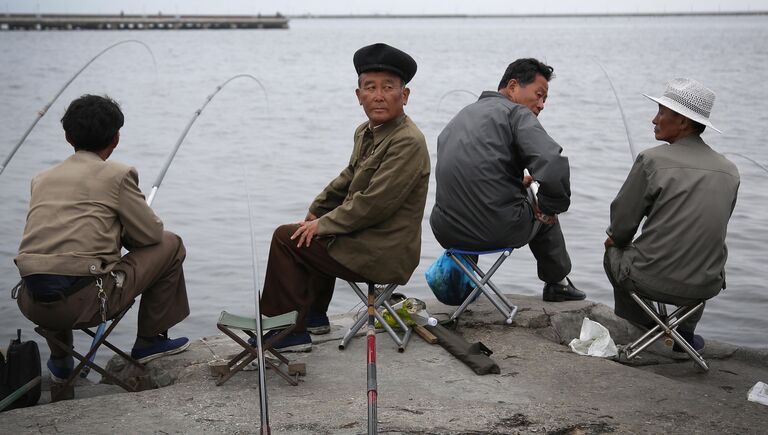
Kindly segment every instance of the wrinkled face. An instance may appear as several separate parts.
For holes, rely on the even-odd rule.
[[[672,143],[678,138],[684,129],[686,122],[686,118],[683,116],[660,104],[659,103],[657,115],[653,119],[655,138],[658,140]]]
[[[507,95],[510,100],[516,103],[527,107],[537,116],[544,109],[544,105],[547,99],[548,93],[548,83],[545,77],[541,74],[537,74],[533,82],[526,85],[521,85],[514,79],[510,80],[507,86]]]
[[[410,90],[402,85],[401,78],[392,72],[381,71],[362,73],[359,77],[359,86],[356,92],[359,103],[363,108],[372,126],[380,125],[398,117],[404,112],[404,107],[407,103]]]

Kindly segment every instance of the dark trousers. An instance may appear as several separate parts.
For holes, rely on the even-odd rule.
[[[553,225],[541,225],[536,233],[529,242],[528,245],[537,262],[537,270],[539,279],[547,283],[558,283],[570,273],[572,266],[570,258],[566,248],[564,237],[558,220]]]
[[[627,255],[627,251],[634,248],[621,248],[611,247],[606,250],[604,257],[604,267],[606,274],[614,289],[615,314],[639,326],[656,325],[653,321],[628,293],[632,291],[636,292],[640,297],[647,298],[655,302],[660,302],[677,306],[688,306],[698,304],[701,300],[670,295],[662,290],[649,288],[638,284],[631,280],[629,273],[630,262]],[[682,332],[693,333],[697,324],[701,318],[704,310],[700,309],[679,325],[678,329]]]
[[[149,337],[157,335],[180,322],[190,314],[182,265],[186,253],[182,240],[174,233],[164,232],[162,241],[158,244],[133,250],[123,257],[111,272],[123,272],[125,277],[122,287],[117,287],[115,278],[111,273],[101,276],[103,287],[107,295],[107,318],[113,318],[141,294],[137,335]],[[26,287],[22,286],[18,299],[18,304],[21,311],[29,320],[46,329],[55,331],[58,339],[72,347],[72,329],[96,326],[102,321],[97,286],[93,283],[60,301],[43,303],[34,301]],[[49,341],[52,356],[57,357],[67,354]]]
[[[308,311],[326,313],[333,295],[336,277],[349,281],[362,282],[367,279],[348,269],[330,256],[327,247],[327,241],[323,239],[314,239],[309,247],[297,247],[297,241],[289,239],[299,226],[290,224],[278,227],[273,234],[268,259],[263,293],[261,299],[261,313],[267,316],[274,316],[294,310],[298,311],[297,332],[306,331],[305,321]]]

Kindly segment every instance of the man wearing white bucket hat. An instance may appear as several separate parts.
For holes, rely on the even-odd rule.
[[[651,320],[630,297],[628,292],[633,290],[654,300],[679,305],[690,305],[697,301],[712,298],[725,288],[726,239],[727,225],[736,202],[740,178],[735,165],[704,142],[700,136],[707,127],[719,132],[709,120],[715,97],[714,92],[694,80],[679,77],[669,82],[663,96],[656,98],[644,95],[658,104],[658,112],[653,119],[655,138],[668,143],[641,152],[610,208],[610,225],[606,231],[604,266],[609,279],[614,287],[615,313],[639,325],[650,325]],[[705,340],[693,333],[703,310],[699,310],[680,325],[677,331],[697,350],[703,348]],[[636,230],[645,217],[641,234],[635,239]]]

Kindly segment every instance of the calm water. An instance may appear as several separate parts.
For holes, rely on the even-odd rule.
[[[123,45],[102,56],[69,87],[41,121],[0,178],[2,221],[0,232],[0,346],[20,327],[28,338],[36,334],[6,293],[19,279],[13,260],[23,228],[31,176],[71,154],[58,122],[69,101],[84,93],[109,94],[121,103],[127,118],[114,159],[137,166],[146,193],[193,113],[220,84],[235,74],[248,73],[258,77],[268,92],[268,100],[252,80],[234,80],[214,98],[191,129],[153,204],[168,228],[183,236],[188,250],[186,270],[192,315],[171,333],[198,337],[216,333],[215,322],[221,309],[252,314],[254,302],[246,180],[253,205],[259,281],[263,278],[269,239],[277,224],[300,221],[313,197],[345,166],[351,149],[353,129],[365,117],[354,96],[356,79],[350,58],[358,47],[382,40],[410,52],[420,64],[406,111],[425,132],[434,161],[436,136],[451,117],[474,98],[467,94],[495,88],[506,65],[517,57],[535,56],[554,66],[557,77],[551,84],[548,103],[539,120],[564,149],[572,164],[573,206],[561,219],[574,266],[571,278],[594,300],[612,305],[612,294],[601,265],[609,204],[632,165],[626,135],[613,93],[597,62],[608,69],[629,120],[629,131],[639,150],[655,145],[650,121],[657,107],[640,93],[661,94],[666,79],[688,75],[706,84],[718,93],[712,120],[725,134],[705,133],[705,140],[722,152],[737,152],[768,164],[764,138],[768,136],[768,17],[674,17],[654,18],[375,20],[293,20],[288,31],[0,32],[0,157],[4,157],[43,107],[70,76],[98,51],[117,41],[136,38],[150,45],[157,61],[156,70],[146,49],[136,44]],[[699,330],[705,337],[764,348],[768,346],[766,253],[768,198],[765,188],[768,175],[744,158],[732,156],[742,175],[740,197],[729,228],[728,289],[708,305]],[[517,251],[497,275],[497,283],[508,292],[538,296],[541,290],[530,251]],[[427,217],[435,199],[432,185],[423,224],[422,260],[404,293],[419,297],[431,296],[422,273],[441,251],[430,232]],[[331,308],[334,314],[356,309],[356,296],[341,282]],[[129,348],[135,333],[135,309],[117,331],[116,344]]]

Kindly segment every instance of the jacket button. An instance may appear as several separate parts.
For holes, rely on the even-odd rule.
[[[96,266],[95,265],[91,265],[90,268],[91,271],[95,271],[96,270]]]

